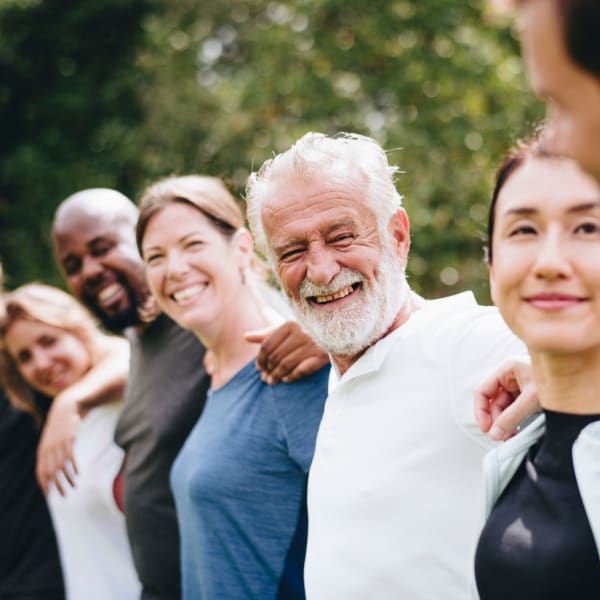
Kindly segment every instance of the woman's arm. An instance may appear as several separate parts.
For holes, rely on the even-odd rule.
[[[53,399],[40,440],[37,453],[36,477],[44,493],[48,493],[50,483],[54,483],[60,494],[65,495],[57,475],[61,471],[71,486],[75,485],[74,477],[77,473],[77,467],[73,454],[73,444],[78,433],[82,417],[91,408],[121,399],[125,389],[129,367],[129,344],[124,338],[103,336],[99,342],[100,352],[97,363],[79,380],[64,390]]]

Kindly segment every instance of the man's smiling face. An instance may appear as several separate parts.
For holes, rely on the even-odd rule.
[[[291,178],[277,183],[262,208],[262,221],[283,289],[303,324],[318,344],[335,355],[351,356],[359,353],[385,334],[405,301],[404,269],[408,247],[408,221],[403,232],[380,232],[376,217],[366,203],[364,186],[358,180],[316,177],[309,180]],[[402,229],[401,219],[396,216],[389,222]],[[385,233],[390,233],[388,243],[384,243]],[[405,241],[404,245],[395,243],[400,237]]]
[[[143,264],[137,250],[134,235],[134,224],[131,219],[110,210],[108,206],[104,209],[93,204],[78,206],[59,215],[55,222],[53,232],[55,255],[64,274],[71,293],[99,317],[104,326],[113,331],[120,331],[129,326],[139,324],[138,310],[148,294],[144,276]]]

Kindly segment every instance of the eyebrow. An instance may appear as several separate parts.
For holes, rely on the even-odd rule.
[[[566,212],[570,214],[585,212],[589,210],[600,209],[600,199],[596,201],[588,202],[575,205],[568,208]],[[516,207],[508,210],[503,214],[508,215],[521,215],[525,216],[538,213],[541,209],[530,207]]]
[[[307,242],[308,238],[307,234],[301,234],[299,235],[290,237],[284,242],[280,244],[273,244],[272,249],[275,253],[298,244],[303,244]],[[337,230],[345,227],[352,226],[352,227],[356,226],[356,222],[352,219],[345,219],[343,220],[337,221],[327,226],[324,232],[325,235],[330,235]]]
[[[104,240],[110,240],[110,234],[102,234],[88,241],[86,244],[88,247],[93,245]]]
[[[196,235],[200,235],[195,230],[184,235],[177,240],[177,243],[185,242],[187,239]],[[145,248],[142,244],[142,253],[153,250],[153,251],[158,250],[162,250],[163,246],[157,245]]]

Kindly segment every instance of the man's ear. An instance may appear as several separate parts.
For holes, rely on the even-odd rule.
[[[394,248],[397,254],[402,260],[405,265],[407,263],[408,255],[410,248],[410,225],[408,216],[406,212],[403,208],[399,208],[391,218],[388,227],[388,232]]]

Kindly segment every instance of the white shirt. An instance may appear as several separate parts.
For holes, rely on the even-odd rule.
[[[67,495],[62,498],[54,488],[48,496],[48,503],[56,531],[65,584],[67,600],[134,600],[139,597],[141,587],[137,579],[126,533],[124,517],[116,505],[113,495],[113,482],[121,467],[123,460],[123,452],[113,441],[114,430],[121,410],[121,403],[96,407],[90,411],[83,420],[74,447],[74,454],[79,473],[75,478],[75,488],[71,488],[65,481],[62,486]]]
[[[369,349],[342,377],[332,369],[329,393],[316,444],[308,488],[309,529],[305,573],[308,600],[465,600],[471,592],[474,548],[481,522],[480,509],[483,495],[482,458],[493,443],[478,428],[474,420],[473,389],[505,357],[526,352],[521,342],[509,331],[495,308],[478,306],[470,292],[427,303],[404,324]]]

